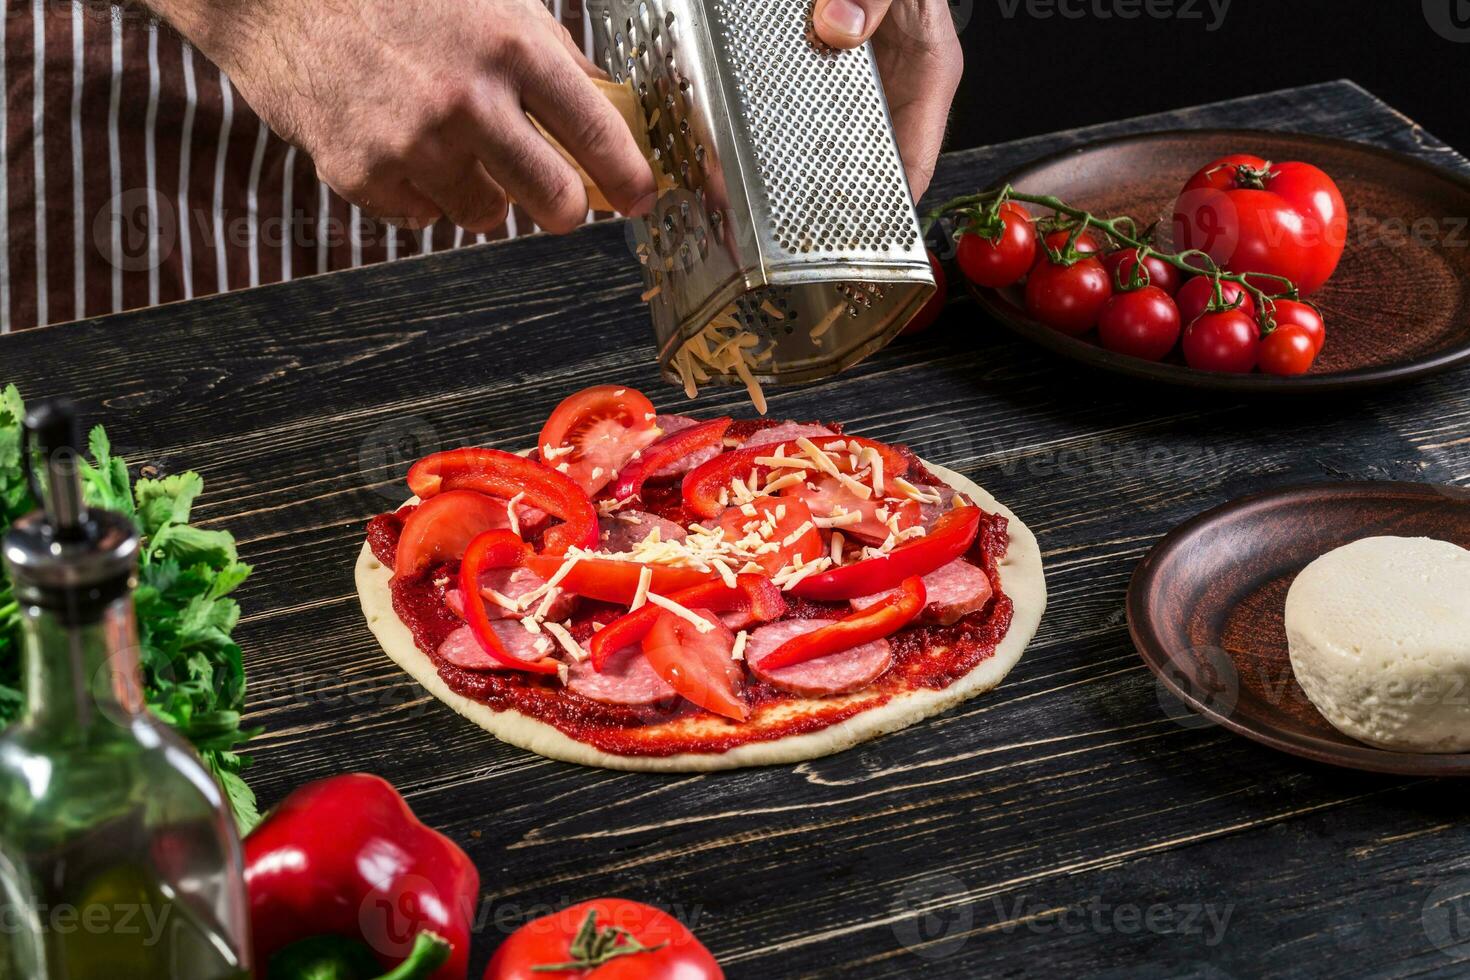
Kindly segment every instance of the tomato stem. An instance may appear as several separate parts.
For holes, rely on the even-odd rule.
[[[995,209],[1009,199],[1046,208],[1071,219],[1074,226],[1066,246],[1058,251],[1047,246],[1047,253],[1054,262],[1069,264],[1080,258],[1075,245],[1087,228],[1097,228],[1121,246],[1139,249],[1138,264],[1142,265],[1145,251],[1189,275],[1205,275],[1212,278],[1215,296],[1213,304],[1222,309],[1231,308],[1223,299],[1222,282],[1229,282],[1237,285],[1254,299],[1264,334],[1274,329],[1274,298],[1299,299],[1299,291],[1292,281],[1284,277],[1263,273],[1238,274],[1222,270],[1208,253],[1198,250],[1190,250],[1180,253],[1166,253],[1152,247],[1148,240],[1153,230],[1152,226],[1139,236],[1135,219],[1125,215],[1112,219],[1100,218],[1085,210],[1071,206],[1054,195],[1038,195],[1020,192],[1008,184],[1000,188],[957,197],[944,202],[927,212],[923,221],[923,230],[926,236],[941,219],[956,212],[972,213],[981,208]],[[1282,290],[1269,294],[1254,284],[1251,280],[1271,280],[1281,284]],[[1199,266],[1191,263],[1193,256],[1203,260]]]
[[[618,957],[642,953],[656,952],[666,946],[667,942],[652,946],[645,946],[626,929],[613,926],[599,928],[596,921],[597,911],[593,909],[588,912],[569,948],[570,960],[564,963],[540,964],[532,966],[532,972],[559,972],[589,970],[595,969]]]

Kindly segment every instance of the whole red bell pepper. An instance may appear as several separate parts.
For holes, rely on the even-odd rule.
[[[947,512],[938,519],[926,535],[900,544],[884,555],[841,566],[803,579],[787,591],[800,597],[828,601],[850,599],[890,590],[907,578],[926,574],[965,554],[977,536],[982,511],[972,506],[962,506]]]
[[[436,453],[421,459],[410,468],[407,480],[411,490],[421,499],[428,499],[441,492],[458,489],[472,490],[505,500],[521,495],[524,503],[561,519],[564,523],[547,530],[544,539],[546,552],[560,555],[570,547],[595,548],[599,536],[596,507],[581,486],[569,477],[535,460],[499,450],[484,448],[464,448]]]
[[[479,874],[467,855],[452,841],[421,823],[391,785],[377,776],[359,773],[322,780],[299,788],[282,801],[245,840],[245,876],[249,894],[253,948],[257,978],[365,980],[388,968],[390,977],[459,980],[466,978],[472,925],[479,893]],[[363,962],[374,963],[378,969],[364,973]]]
[[[672,593],[668,598],[687,608],[702,608],[714,612],[740,610],[748,613],[751,622],[774,620],[784,613],[786,606],[779,589],[764,575],[744,574],[737,576],[735,588],[728,586],[721,580],[711,581]],[[600,672],[610,656],[617,651],[640,643],[652,629],[663,609],[651,602],[608,623],[605,627],[593,634],[589,642],[590,662]]]
[[[620,501],[638,497],[646,480],[665,466],[679,461],[702,449],[721,444],[725,433],[733,421],[731,417],[722,417],[679,431],[643,449],[635,460],[623,467],[614,489],[614,497]]]
[[[896,592],[871,606],[851,614],[836,622],[790,639],[762,658],[757,665],[764,670],[779,669],[859,646],[891,635],[913,620],[923,609],[927,601],[926,590],[921,577],[915,576],[904,580]]]

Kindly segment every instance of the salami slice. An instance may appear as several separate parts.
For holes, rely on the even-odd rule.
[[[761,628],[750,634],[745,653],[746,663],[753,675],[778,689],[801,697],[818,698],[853,692],[869,686],[888,670],[894,660],[887,640],[876,640],[857,647],[772,671],[762,671],[758,665],[760,660],[787,641],[833,622],[827,619],[784,620]]]
[[[656,480],[671,479],[686,473],[721,454],[724,450],[724,446],[714,445],[690,454],[682,459],[671,462],[653,472],[649,479]],[[703,423],[703,420],[681,415],[658,415],[658,425],[662,429],[665,438],[676,433]]]
[[[599,551],[609,553],[621,553],[630,551],[657,529],[663,541],[683,541],[687,535],[685,528],[674,522],[650,513],[630,510],[601,517],[599,521]]]
[[[676,697],[676,692],[653,669],[639,646],[629,646],[613,653],[599,673],[588,659],[571,665],[567,685],[568,690],[595,701],[608,704],[636,706],[650,705]]]
[[[470,627],[466,625],[455,630],[440,644],[437,653],[441,659],[455,666],[470,670],[499,670],[508,669],[481,647]],[[538,638],[515,621],[501,620],[492,623],[492,628],[504,647],[513,657],[533,663],[551,652],[551,647],[543,644],[538,648]]]
[[[962,559],[957,559],[922,577],[929,600],[917,621],[929,624],[950,625],[969,613],[983,609],[990,599],[993,591],[990,581],[984,571]],[[869,607],[893,592],[892,591],[851,599],[852,608],[860,610]]]
[[[540,588],[546,581],[530,569],[517,567],[513,569],[492,569],[483,574],[480,581],[483,588],[491,589],[509,599],[518,600]],[[561,593],[552,602],[545,617],[559,622],[572,614],[577,597],[566,593]],[[465,619],[464,598],[458,589],[448,589],[445,598],[446,605],[458,618]],[[506,609],[495,601],[487,599],[486,606],[490,619],[520,619],[524,614]]]
[[[764,445],[772,445],[783,442],[793,441],[799,438],[812,438],[835,435],[834,431],[821,425],[786,422],[778,425],[759,430],[753,434],[742,444],[742,448],[752,448]]]

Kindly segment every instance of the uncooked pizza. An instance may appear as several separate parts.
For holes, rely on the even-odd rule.
[[[1045,611],[1046,592],[1038,547],[1027,526],[975,484],[898,446],[846,432],[840,424],[662,415],[634,389],[602,385],[575,394],[555,408],[528,454],[468,447],[428,455],[409,469],[406,505],[371,519],[355,575],[367,622],[388,655],[435,696],[500,739],[551,758],[611,768],[680,771],[792,762],[825,755],[922,720],[996,686],[1019,659]]]

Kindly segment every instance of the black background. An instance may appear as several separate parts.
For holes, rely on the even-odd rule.
[[[1116,12],[1120,0],[1061,0],[1070,9],[1087,13],[1081,18],[1032,17],[1025,0],[950,0],[966,53],[966,71],[952,117],[948,148],[959,149],[1294,86],[1343,78],[1356,81],[1462,152],[1470,152],[1470,44],[1447,40],[1430,27],[1422,0],[1232,0],[1218,30],[1206,30],[1213,17],[1208,0],[1156,0],[1180,11],[1190,5],[1199,19],[1099,16],[1093,8]],[[1462,17],[1470,17],[1468,0],[1431,0],[1462,5]]]

